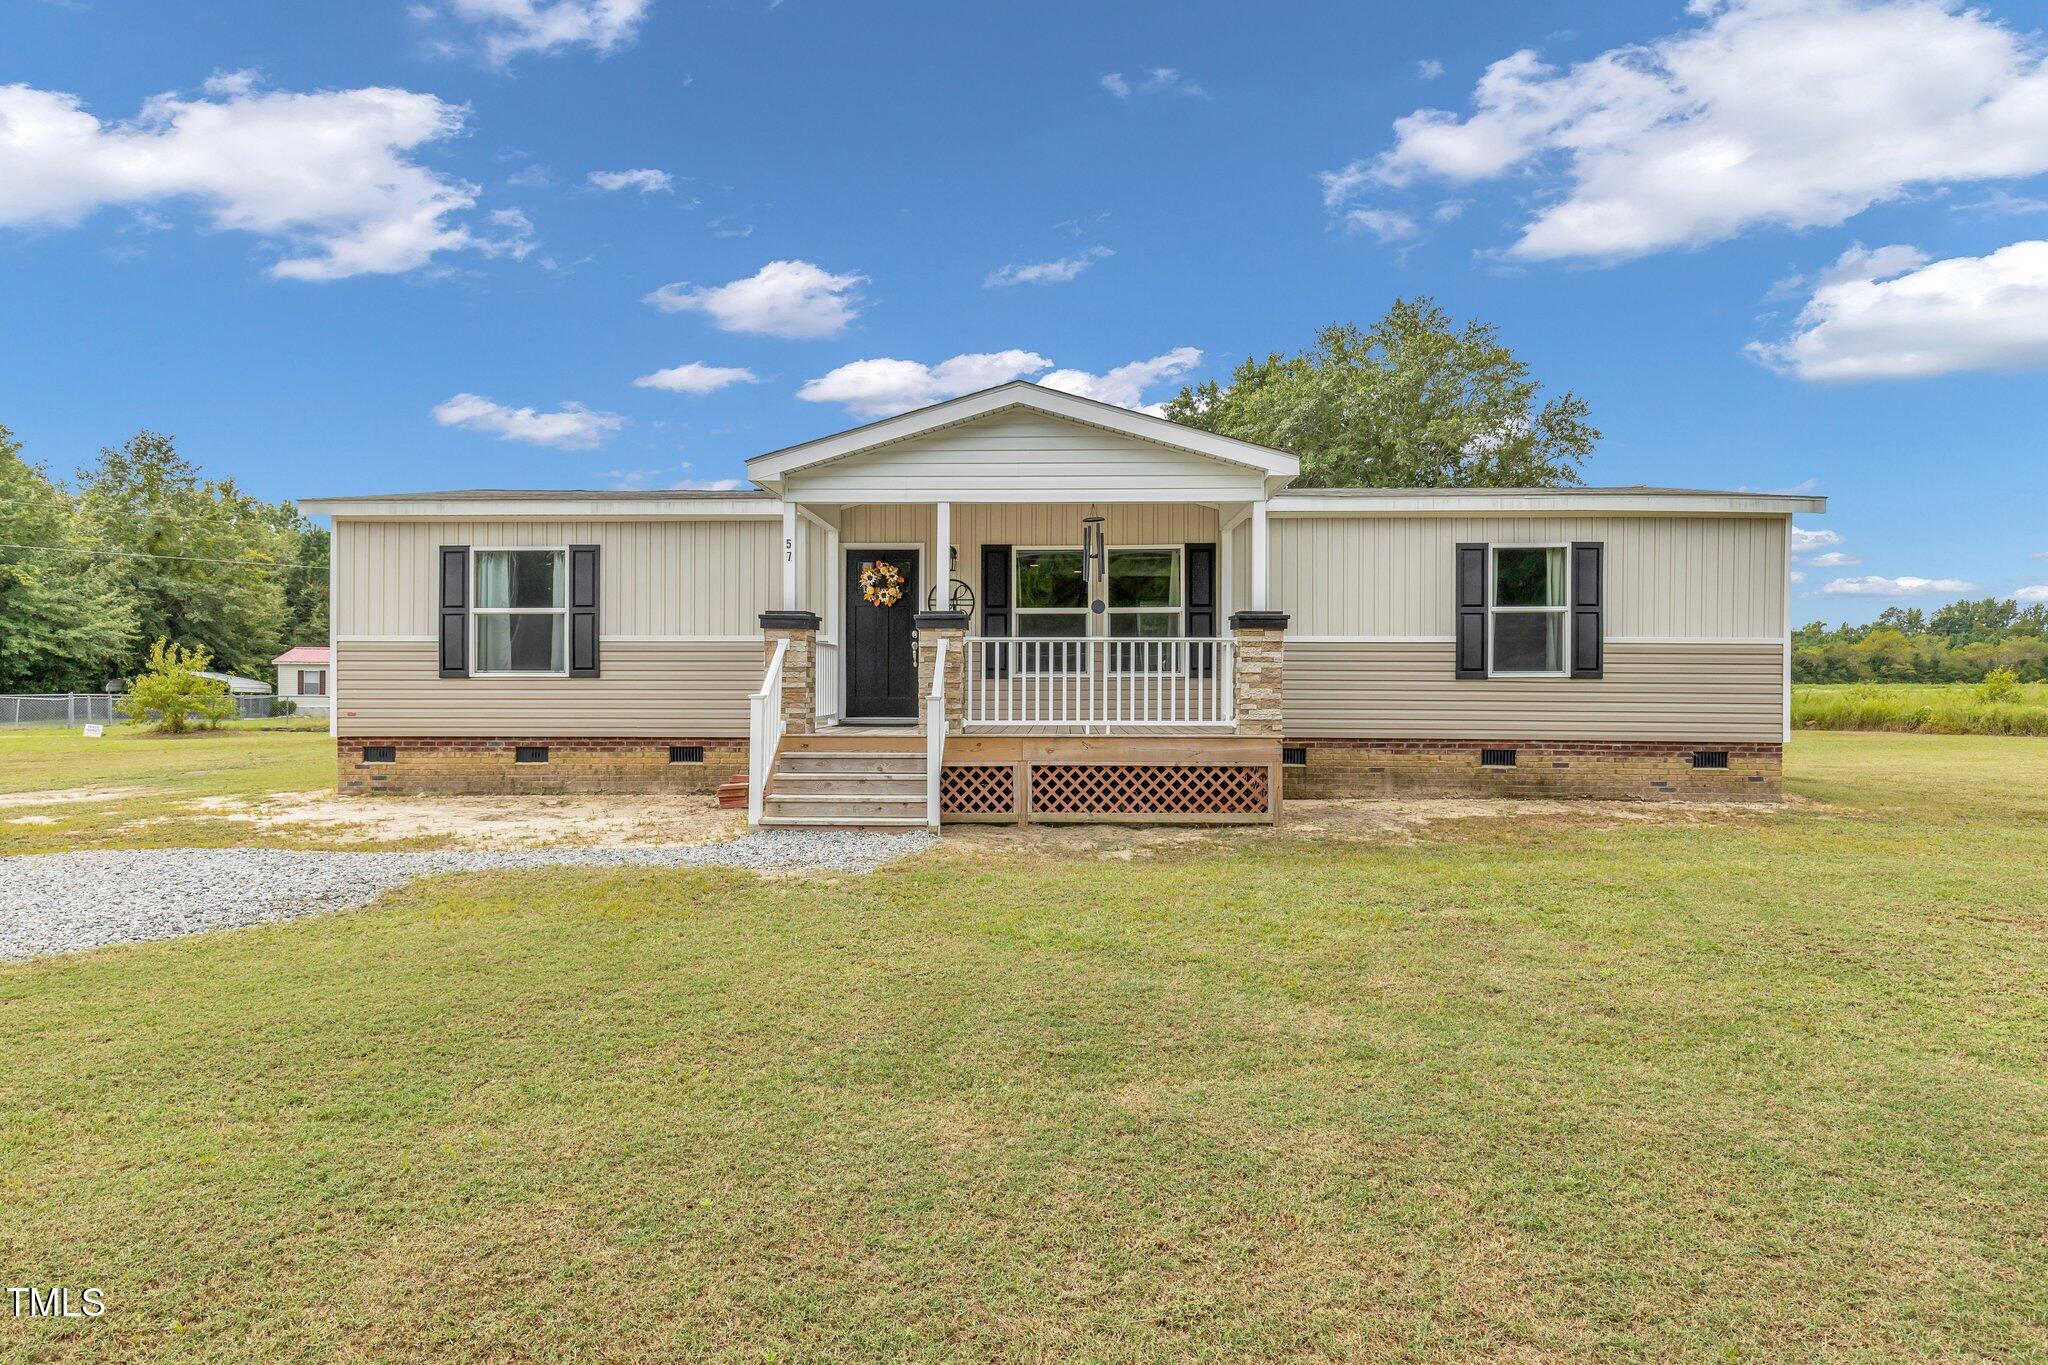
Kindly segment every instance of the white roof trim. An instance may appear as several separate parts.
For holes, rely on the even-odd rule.
[[[512,520],[703,518],[780,518],[782,501],[762,498],[613,498],[585,495],[569,495],[560,497],[534,496],[493,500],[418,497],[307,499],[297,504],[303,513],[357,519]]]
[[[1580,514],[1785,515],[1826,512],[1825,497],[1619,489],[1607,490],[1560,489],[1546,490],[1396,490],[1364,496],[1353,493],[1318,494],[1315,490],[1275,494],[1267,504],[1271,516],[1487,515],[1510,514],[1545,515]]]
[[[831,436],[754,457],[747,462],[749,477],[758,484],[779,480],[790,473],[1013,408],[1023,408],[1117,432],[1137,439],[1257,470],[1270,477],[1292,478],[1299,473],[1299,459],[1286,453],[1233,438],[1216,435],[1147,414],[1053,390],[1025,381],[1014,382],[932,405]]]

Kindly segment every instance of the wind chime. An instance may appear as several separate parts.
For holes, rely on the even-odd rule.
[[[1105,612],[1106,604],[1101,586],[1106,578],[1106,537],[1103,529],[1104,517],[1092,511],[1082,519],[1081,551],[1084,582],[1092,613],[1099,615]]]

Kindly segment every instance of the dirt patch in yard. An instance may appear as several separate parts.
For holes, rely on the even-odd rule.
[[[1290,800],[1283,803],[1277,835],[1282,838],[1337,842],[1411,842],[1423,836],[1442,837],[1462,826],[1477,838],[1489,822],[1511,822],[1518,827],[1545,826],[1710,825],[1783,817],[1789,808],[1805,804],[1789,797],[1785,804],[1449,798],[1398,800]],[[948,844],[963,849],[1124,860],[1147,858],[1176,850],[1195,851],[1232,847],[1253,840],[1272,840],[1277,831],[1265,826],[1067,825],[948,825],[945,831]]]
[[[744,811],[719,809],[711,796],[355,797],[327,791],[305,791],[262,798],[208,797],[189,803],[193,812],[248,824],[257,831],[368,843],[422,843],[462,849],[493,849],[702,845],[737,837],[745,830]]]
[[[119,787],[85,787],[52,791],[0,792],[0,808],[27,806],[65,805],[116,800],[156,794],[160,789],[140,786]]]

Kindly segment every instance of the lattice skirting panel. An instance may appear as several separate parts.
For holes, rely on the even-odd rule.
[[[940,805],[942,816],[957,817],[989,817],[1014,818],[1017,809],[1016,764],[948,764],[941,770]]]
[[[1042,763],[1030,766],[1030,809],[1032,818],[1093,817],[1151,819],[1263,820],[1269,818],[1271,795],[1270,769],[1266,765],[1200,764],[1082,764]]]

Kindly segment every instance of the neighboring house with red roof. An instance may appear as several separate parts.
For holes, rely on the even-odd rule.
[[[277,697],[296,701],[302,710],[324,711],[329,706],[331,667],[331,649],[327,646],[299,646],[286,651],[271,661],[278,669]]]

